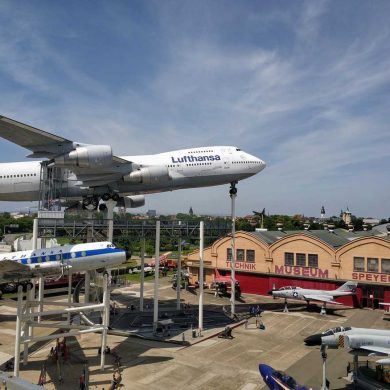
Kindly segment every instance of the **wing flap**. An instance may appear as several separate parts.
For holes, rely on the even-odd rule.
[[[341,303],[338,302],[333,300],[333,297],[325,295],[316,295],[312,294],[310,295],[304,295],[304,299],[307,300],[314,301],[318,301],[327,303],[336,304],[340,305]]]

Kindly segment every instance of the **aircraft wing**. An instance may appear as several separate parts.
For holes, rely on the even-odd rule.
[[[390,306],[390,303],[380,302],[379,305],[386,306]]]
[[[366,350],[378,353],[385,355],[390,355],[390,348],[381,347],[377,346],[367,345],[363,345],[359,348]]]
[[[6,117],[0,115],[0,136],[7,140],[30,150],[39,157],[52,157],[54,148],[60,152],[58,154],[69,148],[73,148],[73,142],[67,139],[21,123]]]
[[[50,159],[70,152],[78,147],[84,145],[33,127],[0,115],[0,137],[32,151],[32,153],[26,157],[35,158],[48,158]],[[113,165],[122,164],[129,164],[129,161],[113,155]]]
[[[338,302],[333,300],[333,297],[328,295],[321,295],[309,294],[305,294],[304,297],[305,300],[325,302],[325,303],[338,304],[342,304]]]
[[[0,274],[4,276],[11,277],[15,277],[26,276],[31,274],[31,269],[28,265],[22,264],[16,261],[12,260],[5,259],[0,261]]]

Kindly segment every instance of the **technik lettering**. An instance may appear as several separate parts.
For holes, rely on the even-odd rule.
[[[189,156],[177,157],[173,157],[171,156],[172,163],[179,163],[205,161],[217,161],[221,160],[221,157],[218,155],[210,155],[206,156]]]

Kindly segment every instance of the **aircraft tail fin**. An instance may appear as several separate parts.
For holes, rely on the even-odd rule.
[[[336,291],[344,292],[348,292],[355,293],[358,284],[357,282],[349,281],[343,284],[343,285],[336,289]]]

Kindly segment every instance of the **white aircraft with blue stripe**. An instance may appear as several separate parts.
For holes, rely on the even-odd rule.
[[[60,275],[65,271],[70,270],[74,272],[111,268],[126,262],[126,254],[124,250],[116,247],[110,242],[96,242],[81,244],[60,246],[56,247],[41,249],[4,253],[0,254],[0,283],[9,282],[11,281],[16,282],[28,280],[38,276]]]

